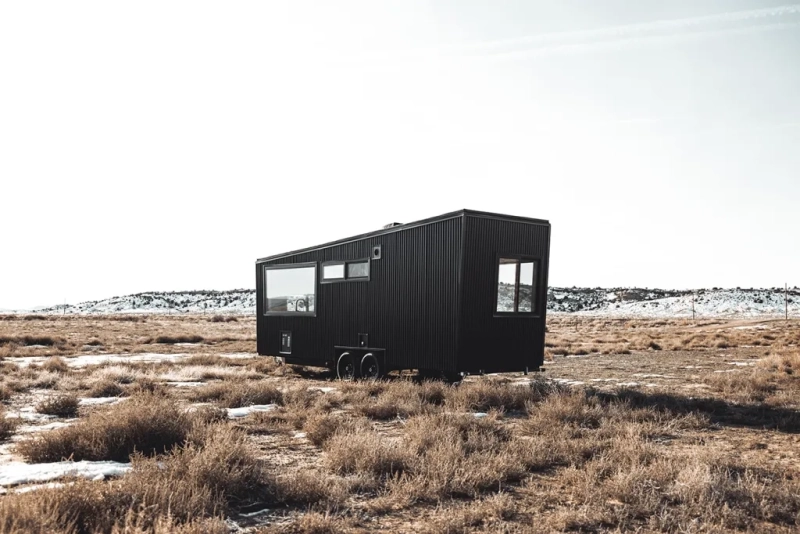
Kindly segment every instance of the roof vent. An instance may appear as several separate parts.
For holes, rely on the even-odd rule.
[[[396,222],[392,222],[383,226],[384,229],[387,229],[392,228],[397,226],[401,226],[403,223]]]

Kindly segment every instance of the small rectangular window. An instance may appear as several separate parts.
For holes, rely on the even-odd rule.
[[[308,314],[315,314],[316,296],[316,265],[305,265],[294,267],[265,267],[265,314],[285,314],[289,313]]]
[[[499,258],[497,290],[496,313],[531,313],[535,312],[536,276],[536,262],[530,259],[516,258]]]
[[[348,279],[361,278],[369,278],[369,261],[361,261],[359,262],[349,262],[347,265],[347,275]]]
[[[365,281],[369,280],[370,272],[370,263],[369,259],[360,259],[358,260],[346,261],[340,260],[327,262],[322,264],[322,283],[331,283],[351,281]]]
[[[345,263],[339,263],[337,264],[329,264],[323,265],[323,280],[329,280],[344,279],[345,275]]]

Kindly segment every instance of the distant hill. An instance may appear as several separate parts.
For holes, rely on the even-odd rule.
[[[720,289],[674,290],[631,288],[566,288],[552,287],[548,293],[548,309],[549,313],[618,317],[692,317],[692,300],[698,317],[743,317],[782,316],[784,312],[784,289]],[[205,313],[254,315],[256,306],[255,291],[246,289],[220,291],[148,292],[65,306],[58,306],[37,310],[37,313],[99,314],[132,313]],[[800,290],[795,288],[789,291],[789,311],[791,316],[800,317]]]

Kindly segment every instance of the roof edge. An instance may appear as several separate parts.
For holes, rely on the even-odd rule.
[[[361,234],[313,246],[256,259],[257,264],[275,260],[290,256],[311,252],[360,240],[398,232],[459,217],[474,217],[499,219],[514,222],[522,222],[530,224],[536,224],[549,225],[550,223],[546,220],[507,215],[466,209],[462,209],[433,217]]]

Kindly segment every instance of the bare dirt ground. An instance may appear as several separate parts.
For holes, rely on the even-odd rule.
[[[256,355],[254,318],[163,316],[132,317],[8,316],[0,318],[0,488],[0,532],[726,532],[795,532],[800,523],[800,321],[750,320],[612,320],[558,316],[548,319],[547,360],[542,373],[469,377],[460,385],[418,381],[411,372],[379,382],[337,382],[328,371],[284,366]],[[89,481],[75,476],[34,480],[9,476],[28,466],[62,465],[64,461],[115,462],[126,470]],[[76,484],[83,499],[75,502]]]

